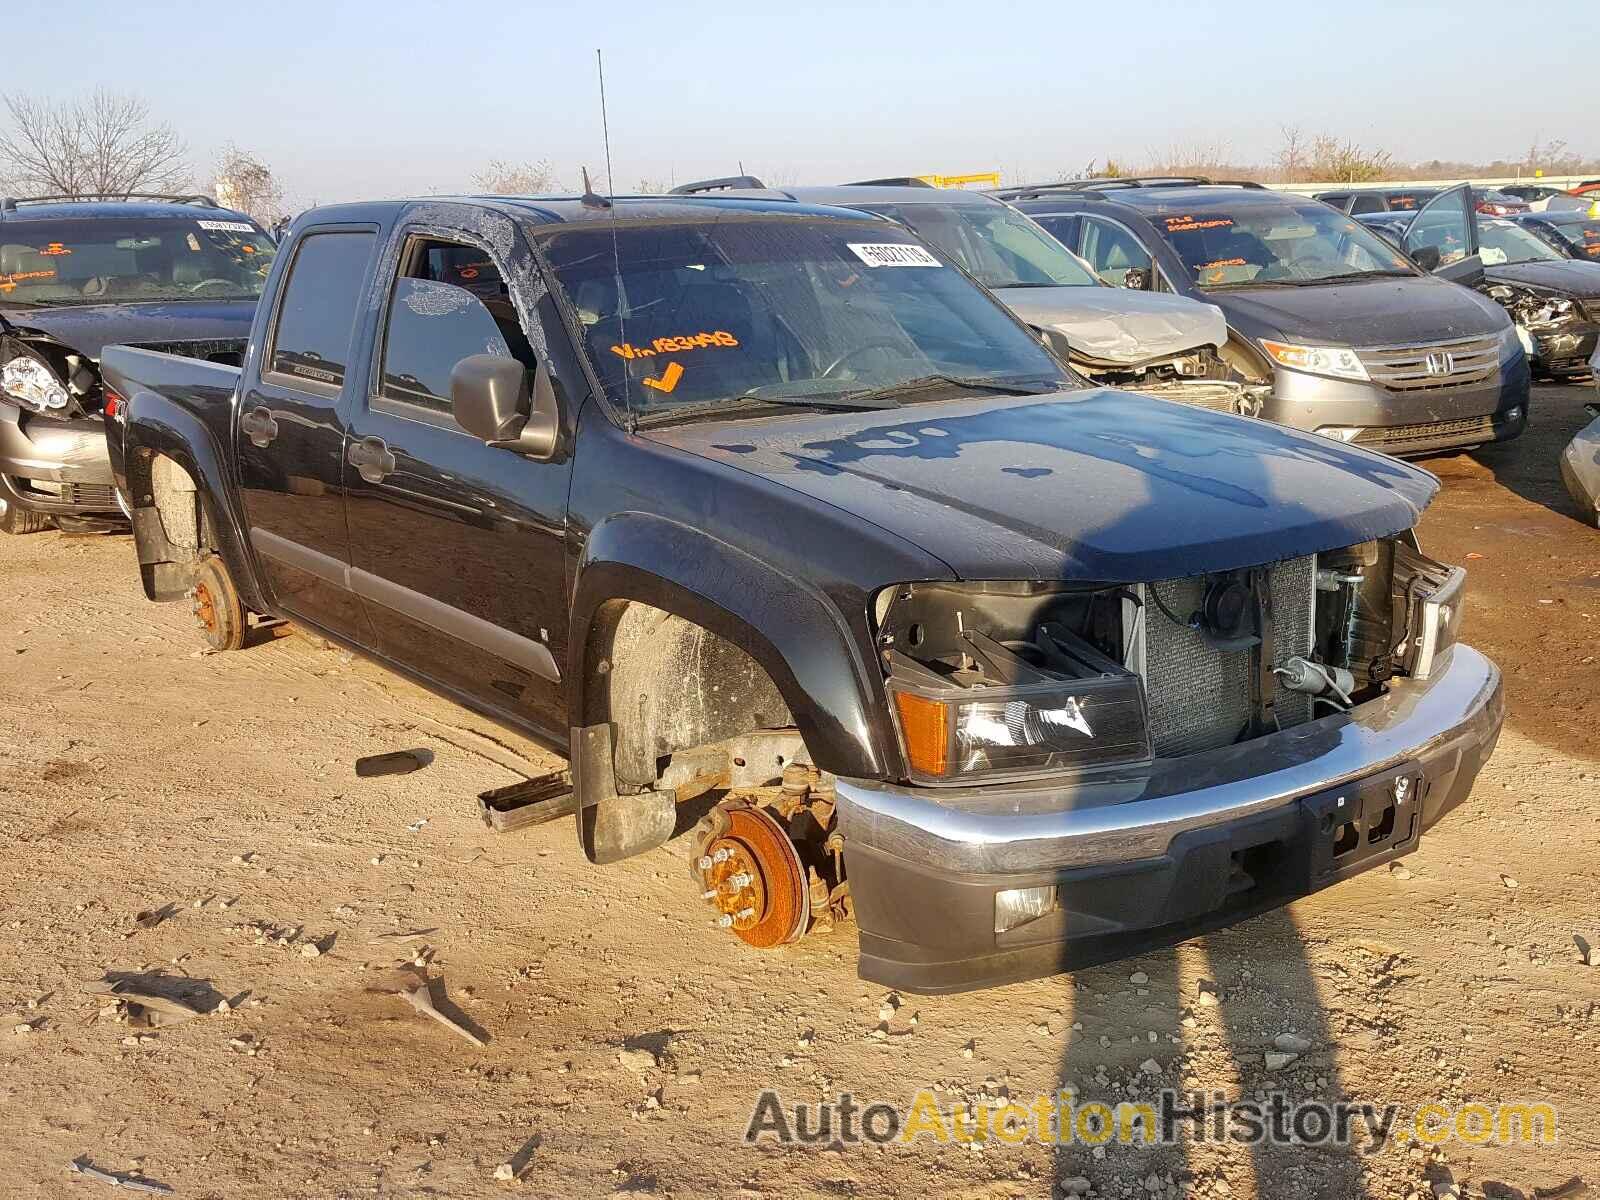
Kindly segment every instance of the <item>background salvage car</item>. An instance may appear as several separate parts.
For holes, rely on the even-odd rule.
[[[1504,712],[1499,670],[1459,639],[1465,573],[1424,556],[1411,530],[1439,482],[1409,465],[1283,427],[1105,388],[1085,388],[1015,317],[936,250],[880,218],[784,200],[586,197],[571,200],[441,199],[318,208],[297,219],[269,282],[242,369],[119,347],[106,352],[107,384],[128,401],[106,419],[114,467],[132,499],[138,564],[149,598],[195,600],[211,645],[240,647],[250,613],[293,618],[565,752],[572,772],[534,783],[538,816],[573,815],[588,858],[613,863],[690,830],[692,886],[721,926],[754,947],[781,946],[853,909],[864,976],[917,991],[961,990],[1105,960],[1236,921],[1414,851],[1427,828],[1464,800],[1497,740]]]
[[[745,185],[738,193],[849,207],[894,219],[962,266],[1034,328],[1061,336],[1071,365],[1092,381],[1225,411],[1254,415],[1260,410],[1266,387],[1248,382],[1222,360],[1219,353],[1227,340],[1227,324],[1219,308],[1181,296],[1132,290],[1101,278],[1035,223],[1009,205],[981,193],[917,186],[875,184],[767,189],[751,177],[683,185],[673,190],[679,194],[703,194],[736,183]]]
[[[1467,448],[1516,437],[1526,425],[1529,379],[1526,355],[1509,318],[1496,303],[1447,281],[1477,271],[1476,258],[1431,259],[1432,276],[1363,226],[1322,203],[1249,184],[1213,184],[1203,179],[1118,179],[1004,189],[1001,193],[1101,271],[1136,269],[1147,287],[1208,300],[1225,312],[1231,335],[1223,357],[1246,377],[1272,386],[1261,415],[1272,420],[1402,456]],[[1450,231],[1464,246],[1475,238],[1471,189],[1457,188],[1437,195],[1419,208],[1413,230]]]
[[[100,416],[104,401],[98,365],[103,346],[114,341],[220,362],[240,363],[255,304],[274,256],[273,242],[246,215],[220,208],[206,197],[144,197],[106,201],[54,198],[0,199],[0,532],[29,533],[53,522],[66,531],[95,530],[122,523],[121,500],[115,493]]]
[[[1575,212],[1553,210],[1520,217],[1520,222],[1545,238],[1573,258],[1600,262],[1600,214],[1586,210]]]

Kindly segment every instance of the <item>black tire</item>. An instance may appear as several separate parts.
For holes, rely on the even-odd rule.
[[[0,533],[19,535],[42,531],[50,526],[50,518],[46,515],[22,509],[12,502],[4,498],[0,498]]]
[[[196,570],[193,592],[194,603],[193,607],[203,640],[212,651],[230,651],[242,648],[248,625],[245,610],[228,572],[220,557],[213,554],[202,560]]]

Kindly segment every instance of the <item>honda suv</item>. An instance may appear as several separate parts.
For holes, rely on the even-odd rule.
[[[1440,193],[1421,207],[1409,229],[1427,243],[1412,260],[1351,218],[1318,201],[1249,184],[1217,184],[1205,179],[1102,180],[1012,188],[1001,193],[1102,273],[1121,273],[1148,288],[1203,299],[1223,309],[1231,334],[1223,355],[1240,371],[1272,385],[1261,416],[1401,456],[1464,449],[1518,436],[1526,425],[1530,378],[1528,360],[1512,323],[1500,305],[1450,280],[1470,282],[1481,275],[1472,191],[1464,186]]]

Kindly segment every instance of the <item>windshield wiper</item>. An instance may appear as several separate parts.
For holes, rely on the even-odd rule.
[[[1255,287],[1297,287],[1322,282],[1318,280],[1299,278],[1271,278],[1265,279],[1259,278],[1210,285],[1198,284],[1204,291],[1216,291]]]
[[[1386,270],[1363,270],[1324,276],[1310,282],[1323,283],[1350,281],[1368,278],[1391,277],[1409,277],[1409,272]]]
[[[1023,384],[980,377],[964,377],[951,374],[936,373],[916,377],[881,387],[848,394],[849,398],[858,401],[886,399],[927,390],[940,384],[971,390],[1010,395],[1039,395],[1056,389],[1035,384]]]
[[[842,411],[891,409],[898,406],[892,401],[885,403],[866,402],[855,396],[826,397],[818,396],[782,395],[764,396],[748,393],[740,397],[661,408],[642,413],[637,421],[641,427],[681,419],[766,407],[816,408]]]

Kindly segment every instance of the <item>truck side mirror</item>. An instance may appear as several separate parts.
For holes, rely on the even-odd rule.
[[[1436,246],[1421,246],[1411,252],[1411,256],[1418,266],[1423,270],[1431,273],[1439,268],[1442,257],[1440,248]]]
[[[519,360],[499,355],[481,354],[462,358],[452,370],[450,386],[453,418],[465,431],[491,445],[503,447],[532,458],[549,459],[554,455],[559,432],[559,408],[548,366],[541,362],[536,369],[531,399],[528,390],[526,369]]]

